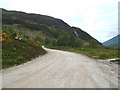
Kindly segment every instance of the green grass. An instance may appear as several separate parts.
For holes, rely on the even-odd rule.
[[[67,51],[74,52],[86,55],[93,58],[98,59],[103,59],[103,60],[112,58],[116,58],[120,56],[119,54],[118,56],[118,50],[107,49],[103,48],[74,48],[62,46],[46,46],[49,48],[62,50]]]
[[[0,69],[2,69],[2,60],[0,60]]]
[[[39,45],[37,46],[35,41],[34,40],[30,41],[27,39],[22,39],[21,41],[17,40],[16,40],[11,36],[9,36],[9,37],[6,41],[2,42],[2,68],[7,68],[12,66],[21,64],[31,60],[36,57],[41,56],[39,55],[43,55],[47,52],[40,46],[42,45]]]

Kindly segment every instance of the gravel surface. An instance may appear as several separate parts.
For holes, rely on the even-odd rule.
[[[2,76],[3,82],[2,80],[3,86],[3,88],[118,88],[118,64],[108,62],[108,61],[99,60],[93,59],[84,55],[79,54],[70,52],[57,50],[49,49],[45,48],[48,52],[47,54],[41,57],[39,57],[33,60],[23,64],[11,68],[5,69],[2,72],[3,78]]]

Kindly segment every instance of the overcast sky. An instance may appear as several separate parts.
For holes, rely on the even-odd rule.
[[[0,8],[3,8],[8,10],[12,10],[23,11],[29,13],[35,13],[39,14],[48,15],[57,18],[61,19],[67,23],[71,26],[79,27],[80,28],[88,33],[96,39],[101,42],[103,42],[110,39],[118,34],[118,1],[120,0],[0,0]]]

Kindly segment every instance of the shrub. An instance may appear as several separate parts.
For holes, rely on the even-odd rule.
[[[3,42],[7,42],[9,37],[9,35],[5,33],[2,33],[2,38],[0,35],[1,39],[0,40]]]
[[[15,59],[18,61],[23,61],[24,57],[23,56],[19,56]]]
[[[29,37],[31,38],[28,38],[28,41],[33,41],[33,38]]]
[[[106,54],[102,54],[98,57],[101,59],[105,59],[108,58],[108,55]]]
[[[33,44],[36,46],[41,46],[40,42],[38,41],[37,41]]]

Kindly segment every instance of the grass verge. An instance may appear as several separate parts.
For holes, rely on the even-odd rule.
[[[118,50],[107,49],[103,48],[74,48],[62,46],[45,46],[52,49],[57,49],[65,51],[75,52],[78,53],[83,54],[96,59],[101,59],[106,60],[104,59],[118,58],[120,55],[117,54],[119,54],[118,51]]]

